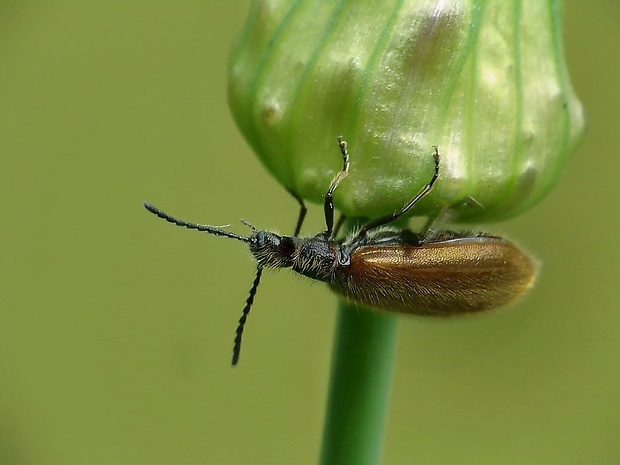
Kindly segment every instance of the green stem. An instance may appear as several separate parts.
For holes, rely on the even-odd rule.
[[[384,426],[391,378],[397,324],[398,318],[385,312],[373,312],[359,309],[351,305],[340,303],[332,360],[331,379],[323,439],[321,458],[321,465],[345,464],[370,465],[378,464],[381,456]]]

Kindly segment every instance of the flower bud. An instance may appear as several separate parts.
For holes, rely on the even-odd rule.
[[[230,59],[229,103],[238,126],[267,169],[286,187],[303,198],[320,203],[331,181],[342,165],[336,137],[341,135],[348,143],[351,164],[350,175],[335,191],[335,206],[347,216],[373,218],[398,210],[430,180],[434,170],[433,145],[437,145],[441,157],[440,176],[433,191],[414,210],[414,215],[435,215],[450,206],[461,221],[496,220],[514,216],[539,201],[552,188],[583,133],[584,121],[583,110],[570,84],[563,57],[558,1],[542,2],[537,0],[501,1],[344,0],[337,2],[256,0]]]

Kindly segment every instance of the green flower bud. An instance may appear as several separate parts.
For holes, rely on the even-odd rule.
[[[335,193],[335,206],[349,217],[377,217],[398,210],[430,180],[433,172],[433,145],[437,145],[441,156],[440,177],[432,193],[415,208],[415,215],[434,215],[446,207],[453,207],[460,220],[496,220],[514,216],[540,200],[551,189],[583,133],[584,121],[583,110],[570,84],[563,57],[558,0],[483,1],[467,0],[457,2],[410,0],[395,1],[383,0],[299,1],[256,0],[245,27],[233,51],[230,68],[229,101],[237,124],[268,170],[287,188],[310,201],[319,202],[342,164],[336,138],[341,134],[348,143],[351,165],[350,175]]]

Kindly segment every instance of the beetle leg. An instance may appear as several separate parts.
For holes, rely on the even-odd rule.
[[[430,192],[439,175],[439,169],[440,157],[438,151],[437,146],[433,146],[434,150],[435,150],[433,155],[435,162],[435,171],[429,183],[414,197],[399,211],[374,220],[365,225],[360,231],[358,235],[360,237],[364,237],[368,231],[373,229],[390,223],[396,220],[405,214],[420,200]]]
[[[324,203],[324,209],[326,225],[326,235],[331,238],[334,236],[334,215],[333,194],[340,182],[348,176],[349,168],[349,158],[347,148],[347,143],[341,137],[338,137],[338,141],[343,160],[343,166],[341,171],[334,178],[325,196]]]
[[[302,198],[291,189],[286,190],[293,196],[300,206],[300,210],[298,218],[293,237],[297,237],[299,234],[305,218],[307,212],[307,208]]]

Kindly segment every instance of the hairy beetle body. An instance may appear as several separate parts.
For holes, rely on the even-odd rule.
[[[396,232],[393,244],[357,246],[350,254],[350,265],[336,267],[333,280],[329,284],[331,289],[355,303],[368,307],[412,314],[446,316],[482,311],[508,304],[524,293],[534,282],[536,263],[511,243],[499,237],[480,235],[475,236],[452,233],[448,239],[439,238],[419,245],[402,242],[402,234]]]
[[[238,362],[243,332],[264,268],[289,268],[306,277],[326,283],[334,292],[363,307],[409,314],[443,316],[459,315],[492,309],[514,301],[533,285],[536,275],[537,263],[507,240],[481,233],[462,233],[446,231],[418,234],[408,230],[397,230],[389,225],[405,214],[422,198],[430,192],[439,175],[439,154],[435,146],[435,172],[429,183],[398,212],[370,221],[358,231],[343,239],[336,239],[341,222],[334,228],[333,193],[340,182],[348,176],[349,162],[346,142],[338,139],[343,159],[343,167],[333,180],[325,196],[324,205],[326,230],[312,237],[298,237],[307,210],[301,198],[291,192],[300,205],[301,209],[293,236],[283,236],[267,231],[257,230],[246,222],[254,231],[248,236],[241,236],[213,226],[193,223],[177,219],[148,203],[143,204],[151,213],[176,225],[238,240],[247,243],[257,263],[257,272],[237,327],[232,360],[233,366]]]

